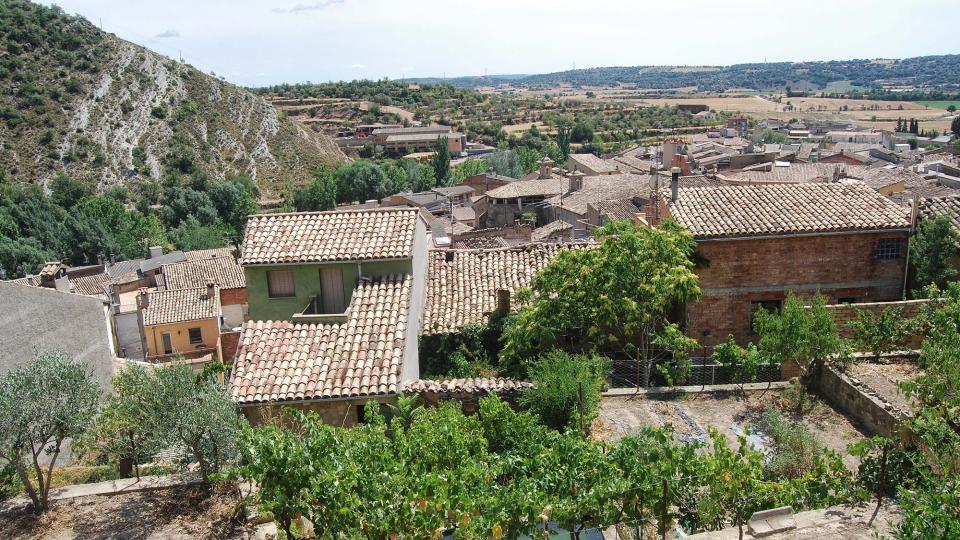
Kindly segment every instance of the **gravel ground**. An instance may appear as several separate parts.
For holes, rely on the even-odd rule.
[[[237,495],[225,489],[218,489],[211,495],[208,486],[190,486],[109,496],[88,496],[53,502],[49,511],[39,516],[22,507],[0,513],[0,537],[12,539],[158,539],[186,540],[191,539],[238,539],[247,537],[248,533],[233,521],[233,514],[238,502]]]

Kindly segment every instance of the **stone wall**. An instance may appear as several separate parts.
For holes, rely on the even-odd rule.
[[[830,368],[825,368],[815,383],[815,387],[823,398],[829,402],[837,409],[856,419],[871,432],[888,437],[900,430],[902,420],[909,416],[909,412],[900,410],[885,400],[881,396],[859,381]]]

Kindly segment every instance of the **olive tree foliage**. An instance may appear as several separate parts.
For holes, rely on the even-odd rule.
[[[699,279],[693,272],[692,258],[695,243],[691,234],[670,219],[655,229],[636,226],[624,221],[615,221],[596,231],[600,243],[598,247],[564,250],[534,277],[530,289],[517,295],[523,305],[504,331],[501,364],[508,373],[521,376],[526,372],[525,362],[538,356],[538,351],[556,348],[575,353],[615,353],[634,358],[644,386],[648,385],[654,364],[666,359],[654,356],[654,341],[660,336],[663,343],[671,327],[667,317],[672,309],[700,297]],[[673,340],[677,345],[689,348],[689,343]]]
[[[801,374],[800,381],[806,389],[813,382],[827,362],[837,355],[845,355],[847,351],[846,343],[839,335],[831,312],[826,307],[828,298],[818,294],[811,301],[809,306],[805,306],[802,297],[790,294],[785,301],[779,313],[769,312],[762,308],[756,312],[754,320],[754,330],[760,337],[758,345],[758,351],[773,363],[795,362],[798,366]]]
[[[34,511],[41,512],[47,509],[52,474],[65,441],[81,436],[96,415],[100,398],[100,389],[83,366],[62,354],[44,354],[36,357],[27,364],[0,377],[0,457],[15,468],[17,475],[32,503]]]
[[[198,464],[200,472],[206,477],[221,470],[225,463],[236,457],[236,436],[245,423],[219,381],[205,373],[198,376],[191,368],[183,364],[147,370],[138,366],[128,366],[114,378],[115,393],[109,398],[86,446],[109,456],[132,457],[136,463],[151,457],[159,450],[174,447],[184,448],[190,461]]]
[[[948,216],[939,216],[920,221],[916,233],[910,240],[910,259],[915,271],[915,281],[921,288],[933,284],[941,288],[945,286],[946,282],[957,275],[957,270],[954,266],[953,259],[957,256],[960,243],[960,234],[953,226]]]

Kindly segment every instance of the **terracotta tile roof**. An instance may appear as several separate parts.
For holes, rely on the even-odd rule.
[[[562,220],[555,220],[543,226],[533,230],[531,237],[531,240],[535,242],[542,242],[552,237],[558,233],[572,229],[572,225]]]
[[[639,196],[649,196],[651,181],[649,175],[620,174],[602,176],[584,177],[583,188],[574,192],[553,197],[545,201],[550,205],[555,206],[582,216],[586,214],[588,204],[596,202],[628,198]],[[665,179],[669,184],[669,176]]]
[[[619,170],[616,163],[604,160],[591,153],[584,154],[569,154],[569,161],[580,166],[581,167],[574,170],[579,170],[585,168],[598,173],[614,173]]]
[[[368,210],[250,215],[245,233],[240,264],[245,265],[409,258],[412,254],[417,218],[417,210],[398,208],[383,208]]]
[[[800,183],[819,182],[832,179],[837,167],[849,177],[859,178],[865,168],[864,166],[839,164],[794,162],[788,166],[782,167],[772,166],[770,171],[726,171],[720,174],[725,180],[747,183]]]
[[[677,202],[668,202],[671,215],[700,239],[735,237],[889,229],[904,229],[910,226],[908,211],[861,183],[845,183],[778,185],[730,186],[706,188],[680,188]]]
[[[192,288],[157,291],[148,292],[148,307],[143,310],[143,317],[144,325],[148,326],[214,318],[219,317],[220,311],[219,294],[207,295],[207,287],[196,287]]]
[[[626,220],[633,221],[640,210],[633,202],[632,199],[618,199],[620,200],[601,201],[589,204],[596,210],[598,215],[603,216],[611,220]]]
[[[546,197],[555,195],[567,191],[569,187],[569,180],[562,177],[555,177],[548,179],[541,179],[537,178],[528,180],[519,180],[488,191],[487,196],[493,199],[508,199],[522,197],[533,197],[537,196]]]
[[[216,248],[201,250],[193,250],[184,252],[187,259],[192,261],[197,260],[221,257],[229,257],[234,258],[233,248],[229,247],[224,247],[222,248]]]
[[[220,289],[234,289],[246,287],[244,270],[237,262],[232,255],[227,255],[163,265],[160,270],[164,277],[167,289],[177,289],[193,287],[206,286],[207,280],[212,279]]]
[[[429,393],[473,393],[484,394],[492,392],[497,393],[510,393],[533,387],[533,383],[527,381],[498,377],[487,378],[480,377],[476,378],[466,378],[439,380],[428,380],[420,379],[404,383],[403,392],[420,394]]]
[[[353,293],[346,322],[335,324],[311,324],[280,321],[249,321],[244,326],[231,379],[231,396],[240,404],[382,395],[397,393],[403,357],[411,283],[410,275],[387,277],[361,283]]]
[[[589,244],[529,244],[521,247],[484,250],[433,250],[429,254],[426,301],[421,334],[426,335],[457,332],[465,326],[486,323],[488,314],[496,309],[496,289],[507,289],[514,293],[520,288],[529,286],[535,274],[560,252],[567,249],[581,249]]]
[[[111,283],[111,277],[105,272],[83,276],[79,276],[69,279],[73,287],[73,292],[83,295],[98,295],[107,294],[107,285]]]
[[[954,228],[960,229],[960,196],[954,194],[953,196],[920,198],[918,202],[918,214],[921,219],[930,219],[939,216],[944,215],[948,217]]]

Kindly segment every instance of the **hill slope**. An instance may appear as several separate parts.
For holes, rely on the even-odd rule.
[[[839,61],[756,63],[725,66],[643,66],[590,68],[518,77],[513,76],[465,77],[446,79],[410,79],[410,81],[446,82],[455,86],[472,87],[509,83],[515,86],[549,86],[561,84],[582,85],[635,84],[642,88],[663,89],[694,87],[701,91],[723,91],[733,88],[749,88],[757,90],[782,89],[788,85],[822,88],[831,82],[848,81],[856,87],[879,88],[886,86],[905,86],[957,90],[960,86],[956,74],[960,67],[960,54],[909,58],[898,60],[847,60]]]
[[[267,196],[277,192],[279,184],[304,182],[319,165],[345,161],[345,157],[328,137],[310,131],[280,114],[260,96],[102,31],[83,18],[65,15],[62,11],[21,0],[0,0],[0,171],[22,182],[46,184],[58,171],[102,187],[177,174],[204,175],[213,180],[235,172],[253,177]]]

